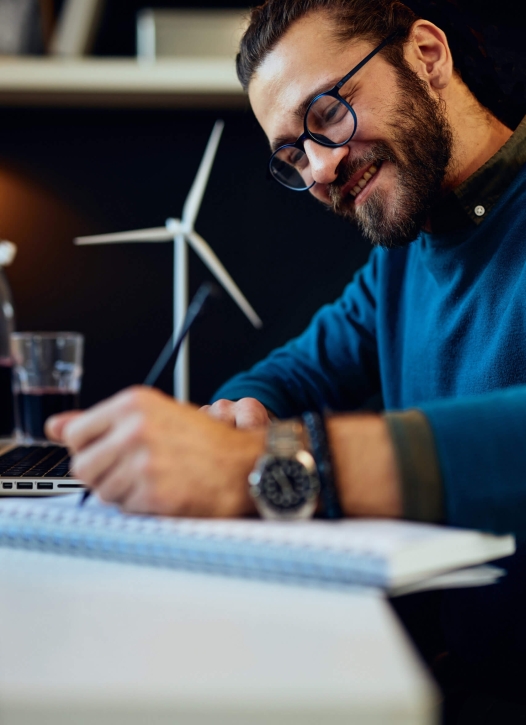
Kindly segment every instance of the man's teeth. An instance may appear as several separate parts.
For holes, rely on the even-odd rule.
[[[372,165],[363,175],[362,177],[353,188],[351,192],[354,196],[357,196],[367,184],[374,175],[378,170],[378,166]]]

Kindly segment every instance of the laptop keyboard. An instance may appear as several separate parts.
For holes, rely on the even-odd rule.
[[[19,446],[0,456],[0,477],[19,478],[72,478],[69,454],[67,449],[59,446]]]

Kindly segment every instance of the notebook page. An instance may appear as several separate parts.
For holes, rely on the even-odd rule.
[[[177,534],[194,538],[248,542],[264,545],[284,546],[298,549],[324,550],[388,560],[398,551],[431,541],[458,536],[458,530],[432,525],[392,520],[352,519],[330,522],[316,520],[296,522],[280,522],[244,519],[240,520],[184,519],[123,514],[114,506],[102,504],[96,497],[91,497],[86,505],[81,508],[77,505],[81,496],[74,495],[33,501],[28,499],[0,501],[0,515],[9,515],[11,520],[44,521],[48,524],[63,528],[75,527],[78,531],[85,527],[91,530],[102,529],[107,532],[119,532],[128,535],[164,537]]]
[[[386,588],[421,580],[439,572],[480,563],[512,553],[513,537],[495,537],[438,526],[386,520],[349,519],[335,522],[314,521],[285,523],[254,520],[227,520],[183,519],[122,514],[116,507],[102,504],[93,496],[85,507],[79,507],[80,496],[35,500],[25,499],[0,501],[0,545],[77,556],[86,556],[125,562],[314,585],[346,587],[360,585]]]

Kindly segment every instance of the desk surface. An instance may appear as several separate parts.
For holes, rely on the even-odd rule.
[[[376,592],[360,591],[353,593],[325,591],[19,551],[0,549],[0,720],[3,725],[147,725],[259,725],[266,723],[277,725],[362,725],[428,725],[436,722],[436,693],[386,601]]]

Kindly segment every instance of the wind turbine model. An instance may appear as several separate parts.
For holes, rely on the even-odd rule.
[[[196,177],[184,204],[181,220],[168,218],[164,227],[111,234],[81,237],[74,239],[77,245],[92,245],[112,243],[139,242],[159,242],[174,241],[174,270],[173,301],[174,341],[177,333],[182,327],[188,305],[188,245],[194,250],[256,328],[261,328],[262,322],[213,251],[203,238],[194,231],[194,226],[215,157],[224,126],[223,121],[216,121]],[[183,345],[174,373],[174,396],[183,402],[189,400],[189,349],[187,340]]]

